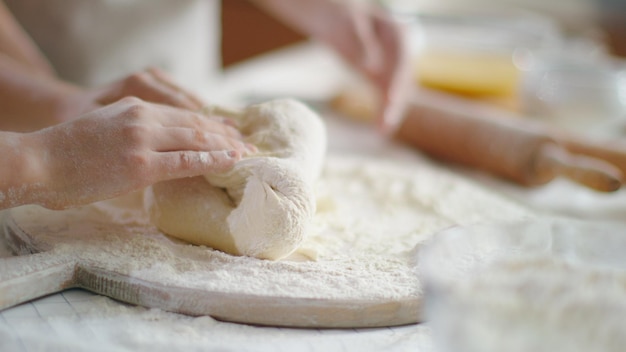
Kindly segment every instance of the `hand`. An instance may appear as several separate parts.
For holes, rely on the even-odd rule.
[[[196,95],[180,86],[164,72],[157,68],[148,68],[146,70],[134,73],[120,80],[104,86],[93,89],[81,90],[76,93],[73,98],[68,101],[71,106],[67,114],[77,116],[95,109],[99,107],[113,103],[125,97],[136,97],[148,102],[156,103],[196,111],[207,105]]]
[[[349,63],[368,78],[380,92],[381,100],[378,122],[383,131],[390,132],[397,127],[408,99],[410,76],[408,61],[408,51],[403,28],[381,9],[352,1],[322,0],[253,0],[254,3],[268,11],[295,29],[319,39],[328,44],[335,50]]]
[[[242,142],[239,132],[219,119],[205,116],[187,110],[144,102],[136,98],[125,98],[120,101],[89,113],[76,120],[25,135],[31,148],[44,151],[38,164],[41,176],[39,184],[41,189],[30,193],[38,196],[33,202],[55,210],[110,198],[165,180],[226,171],[245,153],[253,148]]]
[[[18,62],[0,53],[0,107],[0,130],[27,132],[62,123],[76,118],[86,113],[129,96],[135,96],[147,101],[198,111],[204,106],[203,102],[192,93],[187,91],[173,83],[171,79],[162,72],[156,69],[151,69],[133,74],[121,80],[105,86],[93,89],[86,89],[60,80],[54,77],[43,76],[29,70]]]
[[[206,104],[192,92],[188,91],[180,86],[162,70],[153,67],[141,72],[135,73],[119,81],[94,91],[94,100],[100,104],[105,105],[115,102],[125,97],[134,96],[146,101],[196,111],[200,110]]]
[[[341,56],[369,79],[380,92],[380,110],[378,114],[378,125],[384,131],[388,132],[394,130],[400,122],[408,97],[410,85],[410,76],[408,61],[408,52],[403,28],[382,10],[372,7],[361,6],[356,4],[333,2],[336,8],[334,12],[335,20],[327,23],[327,28],[321,31],[320,38],[326,42],[338,52]]]

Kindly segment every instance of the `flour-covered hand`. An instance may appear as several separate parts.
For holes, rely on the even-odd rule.
[[[186,110],[145,102],[136,98],[126,98],[120,101],[89,113],[76,120],[24,135],[23,140],[30,149],[41,153],[36,173],[40,175],[39,179],[31,186],[31,202],[40,204],[48,208],[59,209],[114,197],[147,186],[158,181],[226,171],[231,168],[238,159],[251,148],[242,141],[239,132],[233,127],[214,119]]]

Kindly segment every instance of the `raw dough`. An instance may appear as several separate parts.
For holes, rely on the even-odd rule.
[[[381,153],[387,160],[374,156],[328,155],[320,178],[316,184],[317,208],[310,233],[298,249],[311,248],[319,253],[314,261],[270,261],[244,256],[234,256],[209,248],[190,245],[163,235],[150,221],[142,206],[143,193],[63,211],[52,211],[36,206],[12,208],[9,213],[15,220],[15,229],[33,235],[32,242],[36,250],[54,251],[56,258],[78,262],[78,273],[101,273],[97,280],[90,280],[91,275],[79,275],[76,280],[88,280],[99,293],[105,287],[114,288],[106,293],[119,300],[189,314],[209,314],[224,320],[252,324],[317,327],[358,327],[413,323],[421,319],[423,286],[416,272],[419,262],[416,251],[438,231],[452,226],[515,220],[533,215],[527,209],[460,176],[434,166],[407,148],[406,159],[392,153]],[[7,282],[33,272],[33,268],[20,262],[17,269],[0,271],[0,282]],[[19,239],[16,249],[24,254],[34,252]],[[127,291],[128,285],[142,285],[148,291]],[[124,285],[109,281],[111,277],[118,278]],[[226,299],[233,304],[215,304]],[[270,301],[272,314],[266,313]],[[192,292],[193,297],[181,293]],[[455,259],[447,256],[445,262]]]
[[[170,235],[198,245],[206,245],[231,254],[251,256],[266,259],[279,259],[288,255],[298,247],[305,237],[310,222],[315,212],[314,183],[320,174],[326,148],[326,132],[320,117],[300,102],[284,99],[253,105],[239,111],[215,107],[210,108],[210,113],[231,118],[237,122],[246,142],[253,144],[258,147],[259,153],[242,159],[230,172],[158,183],[146,192],[146,205],[152,221],[161,230]]]

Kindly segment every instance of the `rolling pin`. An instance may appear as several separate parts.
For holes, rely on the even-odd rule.
[[[490,173],[526,186],[542,185],[557,177],[564,177],[597,191],[610,192],[619,189],[626,169],[626,163],[623,170],[601,157],[612,151],[607,148],[595,148],[596,153],[588,155],[567,149],[561,139],[556,139],[547,128],[519,118],[511,113],[465,99],[434,91],[423,89],[413,95],[402,122],[394,136],[398,140],[415,147],[436,158],[484,170]],[[372,104],[366,93],[353,90],[343,92],[331,102],[331,106],[340,112],[347,115],[363,114],[364,109],[369,111],[371,118],[375,109],[366,109]],[[581,140],[575,145],[572,138],[567,138],[569,148],[586,144]],[[615,159],[626,160],[622,155],[613,155]],[[361,120],[368,118],[360,116]]]
[[[622,140],[604,141],[606,140],[590,140],[569,134],[559,133],[554,133],[552,134],[559,144],[560,144],[570,152],[572,153],[581,154],[604,160],[612,164],[621,170],[622,174],[626,176],[626,143]]]
[[[559,176],[564,177],[598,191],[609,192],[619,189],[621,185],[622,173],[619,168],[604,160],[580,154],[572,154],[547,133],[531,124],[525,126],[519,119],[492,115],[499,113],[478,104],[429,91],[420,91],[411,101],[402,123],[395,136],[399,140],[407,143],[437,158],[481,169],[526,186],[542,185]]]

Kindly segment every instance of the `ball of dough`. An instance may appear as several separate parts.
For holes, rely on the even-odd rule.
[[[284,99],[253,105],[241,110],[229,110],[215,106],[210,108],[212,114],[233,118],[238,124],[245,141],[258,147],[258,152],[239,161],[232,170],[225,173],[163,182],[153,185],[146,193],[145,204],[153,223],[164,233],[198,245],[206,245],[228,253],[275,260],[289,255],[304,239],[315,211],[314,183],[320,174],[326,148],[326,135],[325,128],[319,116],[303,104],[294,100]]]

